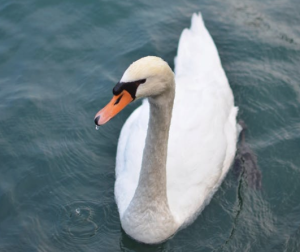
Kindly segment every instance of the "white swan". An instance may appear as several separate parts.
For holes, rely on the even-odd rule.
[[[122,226],[126,233],[138,241],[146,243],[158,243],[167,239],[182,227],[193,221],[209,201],[223,180],[232,162],[236,151],[237,129],[236,117],[238,109],[234,105],[233,95],[221,65],[217,50],[209,34],[204,25],[201,15],[193,14],[191,28],[183,31],[179,42],[178,55],[175,61],[175,79],[172,71],[166,62],[159,58],[151,56],[143,58],[131,64],[113,90],[114,96],[110,103],[96,114],[95,123],[100,126],[108,121],[129,103],[133,100],[146,97],[141,106],[135,110],[125,123],[120,135],[117,153],[116,168],[115,196],[119,211]]]

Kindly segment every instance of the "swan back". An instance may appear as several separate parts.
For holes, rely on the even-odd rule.
[[[193,14],[190,29],[187,28],[183,30],[180,38],[179,43],[177,54],[175,58],[175,69],[174,71],[177,78],[184,76],[188,76],[191,78],[197,79],[198,83],[197,85],[205,85],[219,78],[220,82],[219,83],[223,85],[228,85],[227,79],[221,64],[217,49],[212,38],[206,28],[200,12],[197,14]]]
[[[178,225],[184,225],[191,222],[210,200],[225,176],[233,160],[236,148],[236,119],[237,109],[234,105],[233,95],[221,64],[215,44],[205,27],[201,15],[193,14],[191,28],[183,31],[179,43],[178,54],[175,60],[175,80],[176,84],[175,97],[170,129],[166,168],[167,178],[167,192],[168,204],[172,214]],[[149,120],[149,104],[146,99],[142,104],[127,120],[121,132],[117,154],[115,194],[121,218],[133,198],[138,183]]]

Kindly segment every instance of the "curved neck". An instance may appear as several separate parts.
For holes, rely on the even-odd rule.
[[[143,155],[142,163],[138,185],[132,200],[133,204],[143,205],[144,207],[158,205],[163,205],[168,208],[166,181],[166,168],[168,144],[169,132],[175,93],[175,85],[171,85],[171,88],[162,94],[154,97],[149,97],[150,110],[150,114],[147,133]]]
[[[175,84],[170,89],[161,95],[149,98],[150,108],[150,115],[146,140],[143,155],[142,163],[138,185],[134,195],[128,207],[121,218],[122,226],[126,233],[138,240],[154,243],[164,240],[176,232],[178,225],[173,216],[169,208],[167,194],[166,168],[168,144],[169,132],[175,93]]]
[[[166,168],[168,144],[169,132],[175,92],[173,90],[157,97],[153,97],[149,98],[150,112],[147,135],[143,155],[141,170],[138,186],[136,191],[139,196],[146,199],[147,201],[151,200],[152,201],[167,202],[166,183]]]

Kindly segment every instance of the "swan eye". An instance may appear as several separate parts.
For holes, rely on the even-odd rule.
[[[129,93],[134,100],[136,98],[135,93],[136,95],[136,91],[139,85],[145,83],[146,81],[146,79],[142,79],[140,80],[139,80],[131,82],[118,82],[114,88],[113,89],[113,93],[114,95],[118,95],[124,90],[125,90]],[[118,101],[119,103],[118,99],[116,102]]]

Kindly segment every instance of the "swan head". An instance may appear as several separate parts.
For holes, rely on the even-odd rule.
[[[174,74],[168,64],[159,57],[149,56],[139,59],[131,64],[124,73],[120,81],[117,83],[113,89],[113,98],[107,105],[96,114],[94,120],[96,125],[103,125],[117,114],[131,102],[137,99],[147,97],[155,97],[163,94],[174,87]]]

